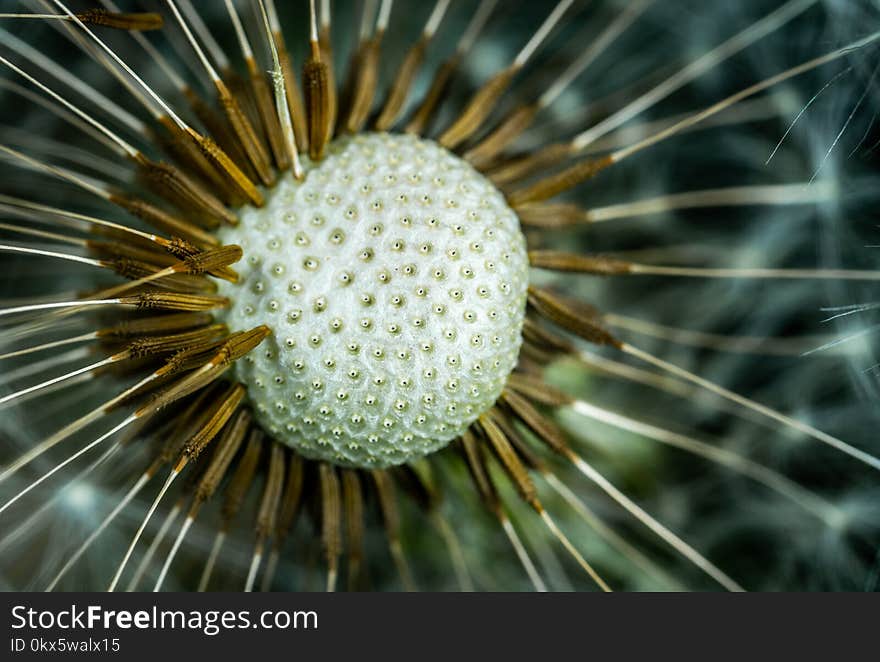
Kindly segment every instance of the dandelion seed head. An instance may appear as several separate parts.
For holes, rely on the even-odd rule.
[[[317,2],[319,35],[306,54],[309,2],[161,3],[166,29],[133,35],[93,25],[101,39],[207,143],[158,119],[145,90],[65,45],[86,33],[70,20],[7,19],[2,55],[154,161],[128,158],[87,121],[55,123],[48,95],[9,67],[0,86],[7,108],[2,142],[33,161],[4,156],[3,212],[4,307],[88,298],[109,287],[216,296],[212,310],[181,321],[176,311],[125,305],[0,316],[0,436],[5,440],[1,548],[9,588],[106,588],[115,569],[118,589],[582,589],[640,590],[841,588],[874,591],[880,583],[875,474],[801,433],[808,426],[876,456],[876,408],[852,397],[854,389],[876,395],[876,311],[870,307],[825,320],[877,300],[873,283],[755,278],[748,270],[876,267],[876,172],[876,43],[798,75],[653,143],[655,137],[727,97],[864,35],[877,11],[870,1],[752,0],[743,3],[657,2],[459,3]],[[166,265],[189,271],[139,285],[46,252],[148,261],[153,277]],[[542,202],[525,202],[524,190],[612,152],[621,160]],[[79,454],[130,414],[200,374],[215,375],[196,390]],[[630,260],[644,270],[602,276],[547,267],[553,251],[601,265]],[[109,200],[52,174],[58,166],[109,189]],[[138,354],[78,377],[66,376],[131,346]],[[154,369],[164,375],[104,412],[104,406]],[[46,69],[16,49],[12,30],[55,64]],[[187,466],[167,492],[161,486],[168,461]],[[220,269],[200,269],[221,251],[241,258]],[[202,49],[227,90],[212,87],[198,52]],[[526,47],[547,21],[554,26],[536,48]],[[530,60],[511,77],[508,69],[524,48]],[[163,347],[160,356],[139,357],[147,346]],[[244,336],[263,340],[244,354]],[[133,338],[117,329],[142,324]]]

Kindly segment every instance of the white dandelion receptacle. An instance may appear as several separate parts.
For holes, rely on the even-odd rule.
[[[518,358],[528,282],[528,260],[517,217],[493,185],[464,161],[432,142],[407,135],[365,134],[336,141],[321,164],[306,164],[307,174],[302,183],[288,177],[270,193],[265,207],[244,209],[239,226],[223,230],[223,242],[241,245],[245,251],[239,283],[222,285],[232,304],[224,318],[233,330],[266,323],[274,334],[235,368],[246,385],[258,418],[271,434],[309,457],[357,467],[381,467],[409,461],[444,447],[494,404]]]

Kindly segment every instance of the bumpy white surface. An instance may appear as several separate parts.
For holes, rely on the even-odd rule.
[[[223,230],[222,241],[243,246],[245,259],[236,266],[242,276],[239,285],[223,284],[222,293],[234,301],[224,320],[236,331],[267,323],[274,334],[235,367],[239,379],[245,383],[258,420],[269,433],[308,457],[356,467],[383,467],[415,459],[445,446],[494,404],[518,358],[524,314],[528,272],[525,242],[516,217],[494,186],[462,160],[432,142],[404,135],[363,134],[332,143],[323,162],[306,165],[307,175],[301,184],[287,176],[270,192],[264,209],[243,209],[240,226]]]

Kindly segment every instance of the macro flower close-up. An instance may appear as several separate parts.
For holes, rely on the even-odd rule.
[[[0,587],[12,591],[880,591],[880,395],[877,350],[877,132],[880,7],[867,0],[558,0],[0,0]]]

